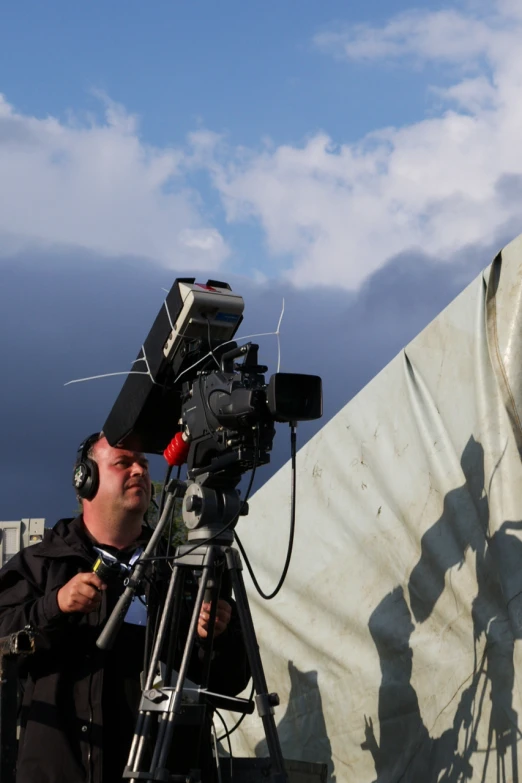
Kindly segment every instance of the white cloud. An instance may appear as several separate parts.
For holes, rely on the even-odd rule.
[[[499,36],[503,34],[504,17],[497,14],[487,19],[478,18],[452,9],[446,9],[434,12],[412,10],[394,17],[385,26],[377,27],[363,24],[345,27],[318,34],[314,40],[317,47],[338,56],[351,60],[374,60],[413,56],[420,60],[437,59],[446,62],[473,65],[477,58],[492,51]]]
[[[186,187],[185,166],[190,164],[190,155],[173,149],[159,149],[143,143],[139,136],[137,120],[120,106],[102,96],[105,106],[105,121],[80,122],[74,116],[67,124],[53,118],[39,119],[19,113],[0,95],[0,255],[31,247],[65,245],[85,248],[110,255],[132,255],[148,257],[171,267],[188,266],[210,268],[219,266],[228,253],[227,245],[220,233],[202,216],[199,196]]]
[[[522,202],[508,197],[522,180],[522,51],[519,46],[522,24],[499,7],[491,19],[454,11],[413,13],[396,18],[379,30],[366,27],[352,29],[344,43],[346,57],[401,57],[406,54],[449,62],[457,69],[457,79],[450,88],[438,89],[437,98],[449,102],[453,109],[445,108],[442,114],[401,128],[389,128],[370,134],[358,144],[335,144],[327,134],[317,134],[300,146],[284,146],[240,153],[232,161],[228,150],[215,158],[213,175],[231,221],[258,219],[263,227],[270,252],[292,259],[291,278],[300,285],[312,285],[318,281],[354,288],[395,255],[418,247],[443,261],[468,244],[491,245],[507,227],[515,233],[522,231]],[[470,78],[470,66],[478,71]]]
[[[431,91],[445,101],[451,103],[464,110],[472,113],[476,113],[482,109],[495,108],[498,94],[496,89],[487,77],[483,76],[479,76],[474,78],[464,79],[457,83],[445,88],[434,86]]]
[[[497,0],[497,6],[502,16],[509,17],[516,19],[522,19],[522,5],[519,0]]]
[[[259,223],[268,249],[291,279],[299,285],[332,284],[354,289],[397,254],[418,249],[445,262],[467,245],[491,245],[508,230],[514,235],[522,230],[522,49],[522,14],[518,14],[518,2],[468,0],[468,11],[411,12],[392,19],[381,28],[362,27],[332,31],[315,42],[350,59],[397,61],[403,66],[429,59],[445,64],[445,84],[426,85],[440,114],[403,127],[378,129],[355,144],[337,143],[326,133],[315,133],[298,146],[267,143],[259,149],[227,148],[224,138],[207,129],[190,134],[184,149],[159,149],[145,145],[139,136],[136,119],[107,99],[105,122],[80,123],[74,118],[68,123],[19,115],[6,101],[0,102],[0,252],[29,244],[60,243],[80,246],[116,255],[133,253],[157,259],[169,266],[217,267],[229,253],[225,239],[204,215],[204,198],[186,187],[188,172],[198,168],[207,171],[223,203],[229,223]],[[447,86],[448,67],[454,75],[452,84]]]

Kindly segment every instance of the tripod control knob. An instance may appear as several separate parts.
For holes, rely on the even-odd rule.
[[[152,689],[148,691],[144,691],[144,696],[150,701],[154,703],[159,703],[165,700],[169,697],[160,690],[156,689]]]
[[[203,502],[201,498],[196,495],[191,495],[186,498],[185,507],[188,512],[193,512],[197,513],[202,510]]]
[[[255,696],[255,701],[258,711],[259,716],[262,718],[274,714],[273,708],[281,703],[277,693],[262,693]]]

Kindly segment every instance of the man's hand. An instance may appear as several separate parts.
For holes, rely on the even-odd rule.
[[[101,592],[106,589],[106,584],[95,574],[91,572],[80,573],[75,576],[58,591],[57,596],[58,605],[61,611],[65,613],[79,612],[87,614],[97,609],[100,605],[102,596]]]
[[[230,621],[232,610],[230,604],[224,600],[219,599],[217,605],[216,617],[215,624],[214,637],[217,637],[225,631]],[[197,630],[199,637],[205,639],[208,635],[208,622],[210,617],[211,603],[203,603],[198,622]]]

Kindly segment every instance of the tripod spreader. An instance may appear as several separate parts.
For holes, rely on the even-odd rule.
[[[215,693],[203,688],[190,688],[184,687],[182,693],[182,704],[186,705],[207,704],[216,709],[223,709],[244,714],[253,714],[255,707],[254,702],[246,699]],[[172,687],[162,687],[143,692],[139,710],[154,712],[163,712],[168,713],[173,710],[173,701],[176,689]]]

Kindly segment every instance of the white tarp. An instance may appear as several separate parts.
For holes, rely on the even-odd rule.
[[[521,652],[522,622],[522,465],[517,444],[522,442],[518,411],[522,404],[522,237],[517,239],[444,311],[298,453],[297,529],[293,560],[283,591],[271,602],[261,601],[244,572],[268,684],[282,699],[275,715],[285,758],[330,763],[331,779],[343,783],[453,781],[518,781],[518,745],[522,732]],[[291,468],[287,464],[253,497],[249,517],[241,520],[238,531],[265,592],[274,587],[284,563],[288,536]],[[266,755],[260,718],[250,716],[234,736],[234,755]]]

